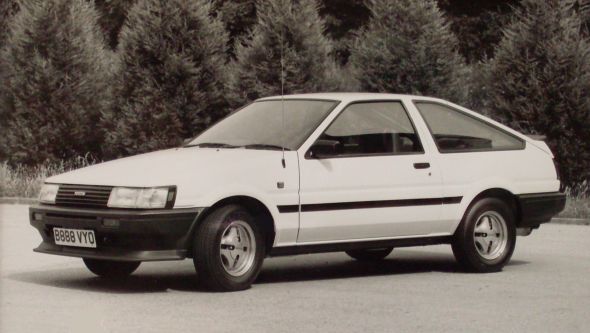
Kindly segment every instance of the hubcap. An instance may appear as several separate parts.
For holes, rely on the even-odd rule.
[[[229,274],[233,276],[240,276],[246,273],[253,265],[256,251],[256,245],[253,232],[250,226],[246,223],[242,221],[233,221],[223,232],[220,245],[220,259],[225,270]]]
[[[502,255],[506,248],[508,239],[506,222],[500,214],[494,211],[487,211],[478,218],[474,231],[474,241],[478,254],[485,259],[490,260],[496,259]]]

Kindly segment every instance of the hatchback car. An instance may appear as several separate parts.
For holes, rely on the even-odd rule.
[[[233,113],[183,146],[102,163],[48,178],[41,191],[40,204],[30,207],[30,222],[40,233],[43,242],[34,251],[51,254],[80,257],[92,272],[103,277],[123,277],[132,273],[142,261],[193,259],[199,280],[211,289],[238,290],[248,288],[256,278],[265,257],[343,250],[355,260],[380,260],[397,247],[450,243],[457,261],[468,270],[479,272],[499,271],[511,259],[517,234],[527,235],[562,210],[565,203],[551,151],[544,142],[532,139],[484,116],[443,100],[418,96],[383,94],[332,93],[262,98]]]

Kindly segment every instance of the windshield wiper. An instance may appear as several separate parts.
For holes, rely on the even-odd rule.
[[[242,146],[247,149],[256,149],[275,150],[283,150],[289,151],[290,149],[285,147],[285,148],[281,146],[269,144],[250,144]]]
[[[235,148],[239,147],[234,145],[223,143],[199,143],[195,144],[191,144],[183,146],[185,147],[191,147],[210,148]]]

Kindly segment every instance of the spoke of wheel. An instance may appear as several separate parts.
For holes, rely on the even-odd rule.
[[[242,231],[240,227],[237,227],[235,228],[236,230],[237,244],[240,245],[243,243],[243,238]]]
[[[487,248],[487,253],[490,254],[492,247],[493,243],[494,242],[490,240]]]
[[[486,243],[484,238],[483,237],[479,237],[477,238],[476,239],[477,245],[478,243],[481,248],[481,251],[484,251],[486,248]]]
[[[235,246],[234,241],[233,243],[233,238],[230,236],[226,236],[222,238],[221,243],[222,247],[224,245],[230,245]]]
[[[231,269],[235,269],[239,261],[240,255],[237,255],[233,262],[232,267],[231,265]]]
[[[230,251],[226,249],[221,249],[220,254],[223,258],[224,257],[228,265],[231,265],[232,261],[230,253]]]

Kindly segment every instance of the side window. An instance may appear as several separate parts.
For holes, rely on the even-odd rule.
[[[422,153],[423,149],[420,141],[404,107],[400,102],[378,102],[356,103],[349,106],[339,114],[335,120],[320,137],[317,141],[328,142],[332,144],[335,156],[342,156],[392,154],[401,154]]]
[[[478,151],[505,150],[520,149],[524,147],[524,142],[520,139],[484,121],[471,116],[467,114],[449,107],[435,103],[425,102],[414,102],[428,126],[440,152],[446,153],[453,152]]]

